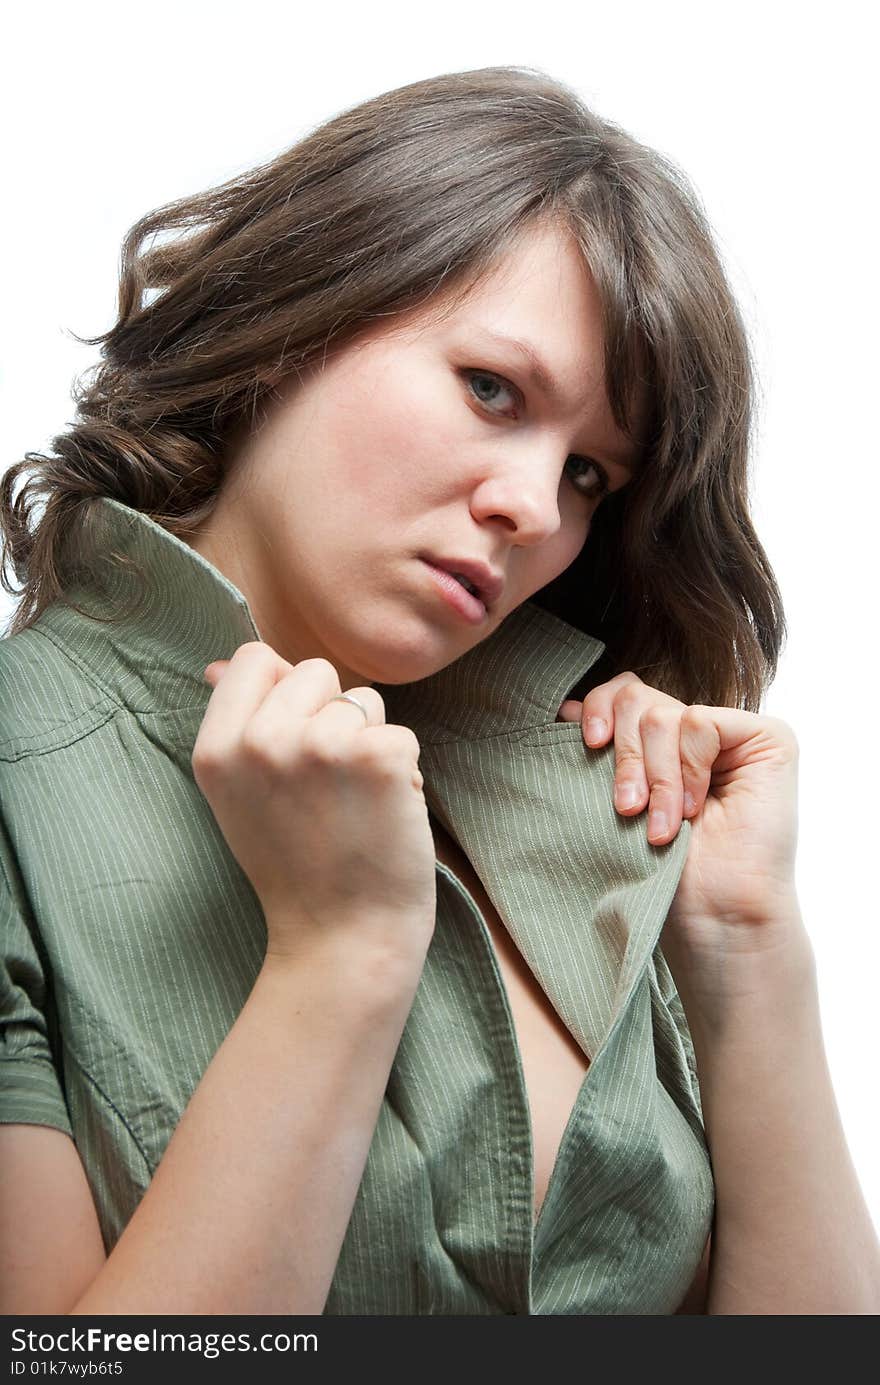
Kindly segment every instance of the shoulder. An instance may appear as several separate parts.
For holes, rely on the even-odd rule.
[[[101,724],[119,710],[118,705],[91,672],[43,630],[32,628],[0,640],[0,760],[13,761],[70,744]]]

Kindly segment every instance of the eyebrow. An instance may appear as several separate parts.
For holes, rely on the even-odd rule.
[[[500,346],[514,350],[520,354],[526,364],[530,380],[544,395],[550,402],[558,407],[565,407],[569,402],[535,346],[527,340],[508,336],[486,329],[480,328],[481,334],[488,340]],[[612,464],[632,473],[636,470],[637,463],[616,458],[609,458]]]

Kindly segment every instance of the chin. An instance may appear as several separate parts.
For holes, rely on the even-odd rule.
[[[467,651],[435,653],[431,658],[424,649],[421,653],[390,650],[387,645],[380,651],[376,651],[373,659],[369,661],[363,658],[359,660],[358,667],[361,671],[358,676],[364,682],[383,684],[391,686],[413,683],[432,676]]]
[[[344,661],[347,667],[358,669],[360,678],[365,682],[399,685],[415,682],[429,677],[451,664],[484,639],[494,626],[489,627],[476,641],[471,630],[469,639],[455,638],[455,631],[438,623],[432,631],[422,617],[407,630],[401,626],[396,633],[390,620],[378,631],[374,640],[364,640],[362,629],[358,639],[349,645],[350,659]]]

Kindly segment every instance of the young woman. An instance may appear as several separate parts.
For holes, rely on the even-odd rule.
[[[683,175],[540,73],[492,68],[415,83],[344,113],[262,168],[141,220],[125,241],[119,315],[73,427],[4,476],[0,515],[21,601],[0,651],[0,905],[5,926],[2,1239],[4,1311],[95,1313],[875,1313],[880,1305],[880,1255],[840,1126],[824,1057],[812,954],[794,886],[797,744],[790,727],[757,711],[784,637],[781,599],[746,506],[751,380],[747,341],[707,227]]]

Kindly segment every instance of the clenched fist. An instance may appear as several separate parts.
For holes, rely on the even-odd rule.
[[[192,763],[196,783],[207,800],[228,845],[253,886],[266,915],[269,954],[300,956],[314,948],[339,947],[420,970],[433,932],[436,910],[435,851],[418,763],[420,746],[409,727],[386,724],[384,702],[376,690],[367,686],[350,689],[369,715],[350,703],[330,700],[342,690],[335,668],[323,657],[289,664],[263,641],[241,644],[231,660],[208,665],[204,675],[214,688],[194,745]]]

